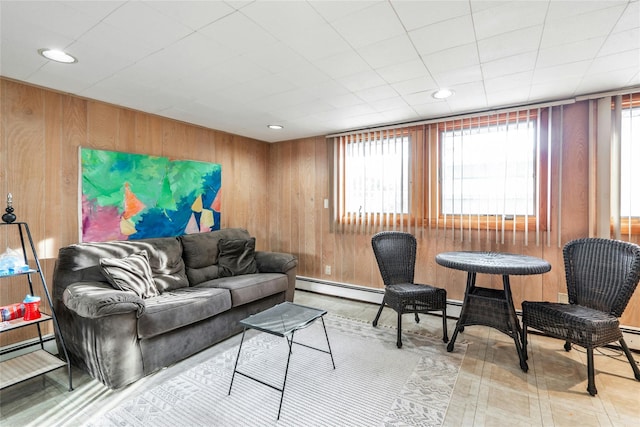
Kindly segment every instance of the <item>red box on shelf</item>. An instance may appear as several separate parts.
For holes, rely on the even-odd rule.
[[[24,317],[25,311],[25,307],[23,303],[15,303],[9,305],[0,307],[0,311],[2,319],[2,321],[7,321],[16,319]]]

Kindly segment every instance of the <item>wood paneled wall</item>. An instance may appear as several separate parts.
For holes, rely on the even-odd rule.
[[[75,97],[5,79],[0,80],[0,210],[4,213],[6,194],[12,192],[17,220],[27,222],[37,246],[37,250],[50,290],[53,268],[59,247],[79,242],[78,205],[79,147],[147,154],[167,157],[218,163],[222,164],[222,227],[245,227],[256,237],[258,249],[268,249],[268,215],[276,199],[268,197],[269,147],[267,143],[179,122],[95,101]],[[28,290],[25,278],[0,279],[0,305],[22,301]],[[6,247],[17,248],[20,242],[6,230],[16,227],[0,227],[0,252],[4,252]],[[33,335],[30,327],[0,335],[0,346]]]
[[[86,147],[220,163],[222,167],[222,227],[245,227],[256,237],[258,249],[291,252],[299,257],[298,275],[324,280],[377,288],[383,287],[370,246],[371,234],[333,234],[329,228],[329,209],[324,208],[324,200],[330,197],[329,180],[330,160],[326,140],[323,136],[271,144],[52,91],[0,78],[0,210],[4,209],[5,193],[12,192],[18,219],[29,223],[49,286],[58,248],[78,241],[78,147]],[[543,234],[540,246],[532,235],[525,243],[523,233],[505,235],[505,244],[497,243],[494,235],[460,242],[444,230],[426,229],[418,234],[418,257],[416,280],[446,287],[449,298],[462,300],[466,278],[465,273],[438,266],[433,259],[438,252],[456,250],[490,250],[529,254],[547,259],[552,265],[552,271],[544,275],[512,278],[514,300],[519,307],[521,300],[556,300],[559,293],[566,293],[561,247],[566,241],[588,235],[588,166],[587,103],[565,106],[562,120],[555,116],[553,133],[563,132],[562,144],[554,144],[556,162],[552,166],[553,179],[550,234]],[[0,303],[21,301],[26,293],[24,279],[1,279],[0,284]],[[622,319],[623,324],[640,327],[640,291],[637,291]],[[24,329],[0,335],[0,345],[26,338]],[[487,286],[501,286],[498,277],[478,275],[478,283]],[[16,246],[16,240],[5,233],[0,235],[0,250]],[[325,274],[325,266],[331,266],[331,274]]]
[[[541,234],[540,244],[536,246],[535,233],[530,233],[526,242],[523,232],[517,232],[514,240],[512,231],[505,232],[505,244],[498,243],[496,237],[481,232],[481,238],[466,239],[462,242],[451,237],[451,230],[428,229],[418,232],[418,260],[416,268],[416,280],[446,288],[450,299],[462,300],[466,281],[466,273],[438,266],[434,259],[439,252],[459,250],[478,250],[520,253],[544,258],[552,264],[552,271],[544,275],[511,277],[511,282],[515,304],[519,307],[522,300],[558,300],[558,293],[566,293],[562,252],[562,245],[570,240],[588,236],[589,181],[588,176],[588,103],[581,102],[564,107],[562,114],[559,108],[554,108],[552,133],[557,136],[562,135],[561,143],[554,143],[553,150],[551,201],[551,230]],[[330,198],[329,161],[326,138],[316,137],[273,144],[270,148],[270,167],[278,173],[270,175],[271,197],[280,201],[270,217],[270,245],[299,255],[298,275],[324,280],[376,288],[383,286],[370,245],[371,235],[353,233],[335,234],[329,231],[329,209],[324,208],[324,199]],[[622,319],[623,324],[640,328],[640,289],[635,294]],[[478,275],[478,285],[501,287],[501,277]],[[331,266],[331,275],[325,274],[325,266]]]

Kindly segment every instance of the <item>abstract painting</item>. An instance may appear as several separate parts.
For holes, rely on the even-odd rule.
[[[81,237],[83,242],[93,241],[132,240],[145,238],[174,236],[216,230],[220,228],[221,182],[221,164],[182,160],[172,160],[164,157],[80,148],[81,202]]]

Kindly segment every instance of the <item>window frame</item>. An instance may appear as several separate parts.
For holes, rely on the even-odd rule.
[[[407,159],[407,170],[403,172],[406,176],[408,198],[407,202],[406,213],[396,212],[365,212],[361,213],[357,212],[349,211],[347,207],[347,199],[346,146],[350,141],[344,140],[338,144],[345,144],[345,148],[337,149],[338,165],[337,175],[339,184],[337,204],[338,208],[336,218],[338,223],[342,225],[349,226],[365,225],[378,227],[387,226],[397,226],[408,222],[412,215],[411,190],[412,150],[412,136],[409,128],[402,128],[364,132],[348,136],[349,139],[356,138],[356,142],[377,141],[394,138],[398,139],[402,139],[406,138],[408,158]]]
[[[640,235],[640,216],[620,216],[620,230],[623,235]],[[625,109],[640,108],[640,93],[635,93],[633,94],[627,94],[622,96],[621,109]],[[612,217],[610,220],[610,228],[612,235],[615,233],[615,225]],[[615,110],[615,101],[612,99],[611,108],[613,113]],[[640,129],[638,129],[639,135],[640,133]]]
[[[467,229],[474,230],[505,231],[509,230],[518,231],[547,231],[548,204],[549,160],[549,148],[548,140],[549,130],[547,125],[549,110],[545,108],[531,110],[525,110],[444,121],[438,123],[430,128],[430,134],[425,144],[429,146],[427,150],[434,154],[436,161],[432,165],[430,176],[430,181],[433,188],[429,191],[427,182],[423,190],[431,192],[431,199],[429,215],[431,219],[423,219],[432,226],[445,229]],[[538,166],[536,171],[537,195],[538,202],[533,215],[517,215],[512,217],[504,215],[484,214],[443,214],[440,199],[443,193],[442,184],[442,152],[440,135],[445,131],[467,129],[515,123],[527,120],[534,120],[537,135],[535,144],[540,146],[535,148],[540,158],[534,161]]]

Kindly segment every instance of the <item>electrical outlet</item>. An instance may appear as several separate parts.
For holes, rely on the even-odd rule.
[[[324,199],[324,208],[327,209],[329,208],[329,199]]]
[[[331,266],[329,265],[325,265],[325,275],[331,275]]]

